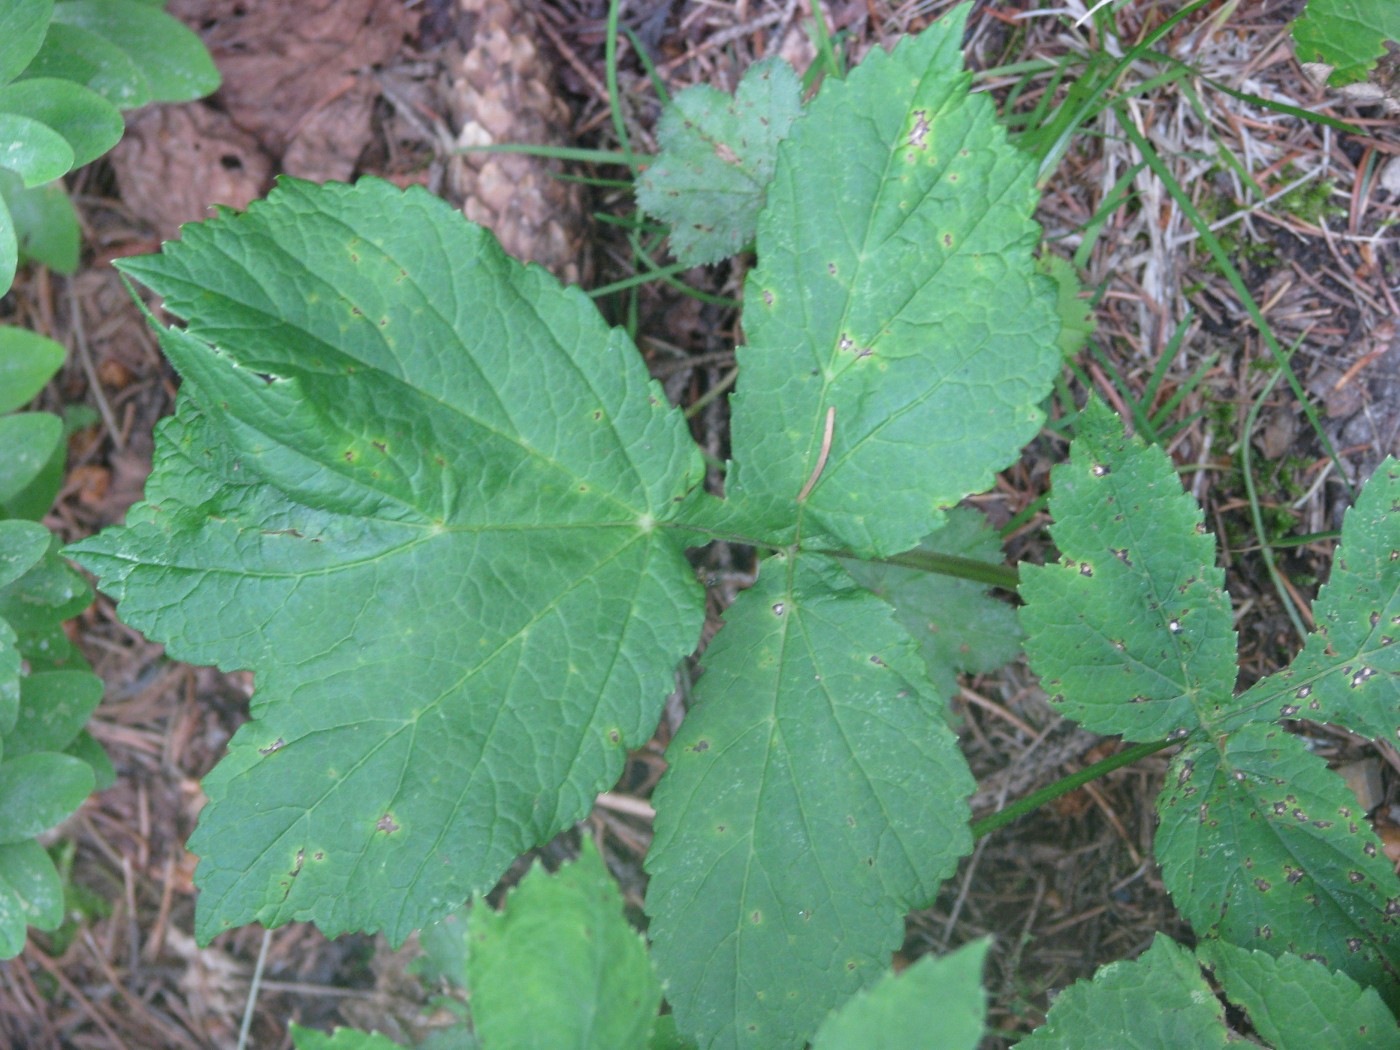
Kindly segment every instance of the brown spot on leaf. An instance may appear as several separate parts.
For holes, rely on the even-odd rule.
[[[385,813],[376,823],[376,830],[389,834],[393,833],[400,830],[400,826],[393,819],[391,814]]]

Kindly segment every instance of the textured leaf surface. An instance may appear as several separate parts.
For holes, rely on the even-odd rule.
[[[1183,489],[1164,452],[1124,436],[1117,418],[1095,402],[1085,409],[1068,461],[1052,471],[1052,534],[1062,554],[1059,564],[1023,567],[1020,593],[1026,604],[1021,611],[1029,659],[1058,710],[1096,732],[1145,741],[1201,726],[1230,703],[1236,672],[1231,608],[1222,587],[1223,573],[1214,566],[1214,539],[1206,532],[1199,507]]]
[[[975,1050],[983,1036],[986,1010],[986,994],[982,984],[982,972],[989,941],[973,942],[941,958],[925,956],[898,976],[889,973],[866,992],[858,994],[823,1024],[812,1044],[815,1050]]]
[[[731,401],[734,460],[726,487],[731,502],[746,501],[750,527],[789,537],[795,521],[802,536],[867,553],[891,554],[911,548],[941,522],[939,510],[984,487],[1037,431],[1040,404],[1059,365],[1054,286],[1034,273],[1034,160],[1008,144],[988,95],[969,95],[959,49],[968,8],[964,6],[888,54],[876,49],[843,81],[828,80],[784,140],[757,234],[759,264],[746,283],[744,321],[749,345],[739,350],[741,380]]]
[[[131,510],[128,525],[72,548],[122,604],[122,616],[187,660],[255,670],[254,716],[204,786],[211,800],[189,845],[200,855],[198,933],[204,939],[233,924],[312,918],[327,932],[382,928],[396,941],[494,882],[518,854],[580,818],[654,727],[678,659],[693,647],[702,619],[701,595],[678,542],[660,526],[703,473],[698,453],[624,334],[608,330],[584,295],[505,258],[492,237],[428,194],[366,179],[354,187],[287,182],[247,213],[191,227],[161,255],[123,264],[191,325],[166,333],[162,344],[186,380],[176,418],[163,425],[146,503]]]
[[[1274,725],[1252,725],[1220,738],[1188,745],[1173,761],[1158,805],[1161,821],[1155,845],[1163,879],[1178,909],[1201,937],[1215,937],[1275,955],[1289,952],[1315,959],[1363,984],[1379,988],[1393,1007],[1400,999],[1400,884],[1352,793],[1320,758],[1309,753],[1301,739]]]
[[[1378,467],[1345,517],[1328,584],[1321,588],[1312,612],[1317,627],[1289,668],[1264,680],[1244,695],[1237,706],[1257,718],[1260,707],[1265,717],[1295,718],[1337,724],[1364,736],[1395,742],[1400,736],[1400,621],[1400,463],[1388,458]]]
[[[752,240],[776,162],[777,148],[801,109],[801,85],[790,64],[778,57],[756,63],[746,71],[732,97],[707,85],[694,85],[679,93],[663,113],[657,132],[661,152],[637,180],[637,201],[647,213],[672,225],[671,250],[678,260],[688,265],[717,262],[742,250]]]
[[[1018,1050],[1102,1050],[1132,1047],[1138,1050],[1204,1050],[1229,1044],[1223,1009],[1202,976],[1193,954],[1159,933],[1150,948],[1135,961],[1110,963],[1100,968],[1091,981],[1081,980],[1056,996],[1043,1026],[1017,1045]]]
[[[1336,68],[1329,78],[1333,85],[1340,86],[1362,80],[1385,52],[1385,41],[1400,42],[1400,6],[1392,0],[1309,0],[1304,15],[1292,24],[1300,61],[1325,63]]]
[[[802,1045],[834,1005],[884,972],[903,935],[903,914],[928,902],[971,845],[966,802],[974,784],[910,639],[884,602],[859,587],[833,562],[812,554],[765,561],[756,585],[739,596],[709,649],[688,716],[668,749],[669,770],[658,787],[647,903],[655,956],[681,1031],[702,1033],[706,1047],[782,1047]]]
[[[1327,1045],[1352,1050],[1391,1050],[1400,1045],[1400,1028],[1374,989],[1364,988],[1341,973],[1332,972],[1319,962],[1292,955],[1273,956],[1262,951],[1251,951],[1217,940],[1202,942],[1196,955],[1211,968],[1229,1000],[1244,1010],[1257,1034],[1276,1050],[1310,1050]]]
[[[1019,654],[1022,632],[1013,606],[990,597],[987,586],[969,580],[885,563],[851,561],[844,565],[855,581],[893,605],[896,618],[918,643],[930,679],[939,695],[947,698],[957,694],[957,673],[984,673],[997,669]],[[916,548],[920,552],[970,559],[993,567],[1004,563],[999,534],[987,525],[985,517],[973,508],[959,507],[949,512],[945,524]]]
[[[531,1050],[546,1046],[563,1050],[644,1050],[660,1004],[661,991],[642,938],[627,924],[619,891],[592,842],[584,836],[580,858],[551,875],[537,865],[508,896],[500,913],[478,900],[469,917],[470,945],[467,964],[474,1030],[492,1050]]]

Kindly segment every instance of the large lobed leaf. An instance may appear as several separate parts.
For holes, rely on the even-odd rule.
[[[314,919],[324,930],[383,929],[396,941],[495,881],[516,855],[580,818],[655,724],[677,660],[693,646],[702,620],[701,594],[679,544],[663,526],[703,473],[699,455],[623,333],[609,330],[583,294],[506,258],[492,237],[428,194],[368,179],[353,187],[284,181],[265,202],[192,228],[160,255],[122,264],[189,326],[165,332],[162,345],[186,379],[176,417],[163,426],[146,500],[117,528],[72,549],[122,604],[122,615],[181,658],[256,672],[253,716],[204,785],[211,800],[189,845],[200,854],[198,936],[254,920]]]
[[[1055,288],[1035,272],[1034,161],[1008,144],[989,96],[970,94],[959,51],[969,6],[963,6],[888,53],[876,50],[844,81],[828,80],[784,141],[757,234],[759,264],[747,280],[738,391],[732,399],[733,462],[726,488],[738,516],[755,534],[833,543],[866,554],[891,554],[911,548],[940,523],[940,509],[984,488],[1038,430],[1041,403],[1059,366]]]

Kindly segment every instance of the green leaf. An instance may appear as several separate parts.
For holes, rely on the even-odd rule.
[[[1222,1008],[1204,979],[1191,953],[1159,933],[1150,948],[1134,962],[1113,962],[1100,968],[1091,981],[1079,981],[1055,997],[1045,1024],[1017,1045],[1017,1050],[1100,1050],[1129,1047],[1145,1050],[1206,1050],[1230,1044]]]
[[[1392,0],[1309,0],[1303,16],[1294,22],[1292,27],[1300,62],[1320,62],[1335,67],[1328,80],[1331,84],[1339,87],[1362,80],[1386,51],[1385,42],[1400,42],[1400,7]]]
[[[21,260],[39,262],[60,273],[71,274],[76,271],[80,259],[81,235],[76,211],[61,181],[26,189],[22,179],[8,171],[0,170],[0,197],[10,214]]]
[[[1058,346],[1064,358],[1072,358],[1082,349],[1096,328],[1094,308],[1089,301],[1080,297],[1082,288],[1072,263],[1058,256],[1047,253],[1040,255],[1037,265],[1038,271],[1055,281],[1057,290],[1057,311],[1061,324]]]
[[[71,149],[70,167],[80,167],[105,154],[120,140],[124,130],[124,123],[119,111],[100,95],[70,81],[48,78],[34,78],[16,82],[0,88],[0,112],[28,118],[47,126],[62,137]],[[27,180],[28,186],[62,176],[64,170],[43,178]]]
[[[0,194],[0,295],[7,293],[11,289],[18,264],[18,244],[13,219],[10,213],[4,196]]]
[[[24,77],[52,77],[72,81],[93,91],[122,111],[144,106],[152,101],[150,87],[145,75],[128,55],[98,35],[74,26],[52,23],[41,48],[24,72]]]
[[[868,991],[857,995],[823,1024],[812,1044],[815,1050],[976,1050],[985,1031],[986,997],[981,978],[989,941],[985,939],[969,944],[941,958],[925,956],[900,975],[887,974]]]
[[[1400,609],[1400,463],[1388,458],[1378,467],[1345,517],[1328,584],[1321,587],[1312,612],[1317,627],[1288,668],[1258,683],[1239,700],[1238,709],[1252,714],[1262,707],[1265,717],[1297,718],[1340,725],[1361,735],[1393,742],[1400,736]]]
[[[18,720],[5,739],[5,758],[10,759],[39,751],[62,751],[72,743],[102,698],[103,688],[101,680],[89,671],[67,670],[33,674],[23,678]]]
[[[27,329],[0,325],[0,413],[7,413],[26,405],[38,394],[63,364],[66,354],[62,345]]]
[[[1289,952],[1317,960],[1364,985],[1379,987],[1393,1008],[1400,1000],[1400,884],[1349,788],[1299,738],[1274,725],[1255,724],[1228,735],[1189,744],[1173,760],[1158,805],[1161,821],[1155,845],[1163,880],[1177,907],[1199,935],[1278,955]]]
[[[81,760],[68,755],[44,752],[25,755],[0,762],[0,812],[5,813],[5,821],[0,824],[0,846],[21,842],[54,827],[75,811],[94,788],[94,776],[91,767]]]
[[[1276,1050],[1311,1050],[1323,1046],[1345,1047],[1349,1050],[1391,1050],[1400,1045],[1400,1028],[1374,989],[1362,987],[1343,974],[1332,972],[1319,962],[1292,955],[1273,956],[1262,951],[1251,951],[1217,940],[1203,942],[1197,949],[1198,958],[1212,968],[1227,997],[1245,1011],[1256,1033]]]
[[[61,627],[62,622],[82,612],[91,603],[91,590],[86,581],[58,555],[58,539],[49,536],[49,550],[18,580],[0,589],[0,619],[6,620],[16,632],[18,649],[34,671],[60,670],[70,667],[86,668],[86,664],[68,641]]]
[[[187,230],[161,254],[121,265],[162,297],[169,313],[199,319],[162,342],[186,380],[176,418],[162,425],[146,503],[131,510],[126,525],[71,548],[121,604],[124,618],[186,660],[253,669],[259,682],[252,715],[204,786],[211,798],[189,847],[200,855],[197,930],[202,941],[233,924],[312,919],[327,932],[382,928],[395,942],[495,882],[517,855],[582,818],[656,724],[678,660],[692,649],[703,619],[703,596],[669,522],[704,474],[700,455],[624,332],[608,329],[584,294],[506,258],[492,237],[430,194],[367,178],[353,187],[284,181],[265,202]]]
[[[469,907],[464,907],[453,912],[436,922],[428,924],[419,933],[418,944],[423,953],[409,964],[409,970],[428,986],[444,980],[461,989],[467,986],[466,962],[467,958],[467,926]]]
[[[379,1033],[369,1033],[347,1028],[336,1028],[333,1033],[328,1034],[292,1023],[289,1028],[295,1050],[406,1050],[402,1045]]]
[[[64,915],[64,895],[62,881],[46,851],[33,840],[0,845],[0,960],[13,958],[23,950],[29,925],[44,930],[56,929],[61,923]]]
[[[18,77],[40,49],[52,14],[53,0],[11,0],[0,6],[0,86]]]
[[[755,63],[744,74],[732,97],[707,85],[694,85],[679,93],[663,113],[657,131],[661,151],[636,181],[637,202],[645,212],[671,225],[671,251],[685,265],[712,264],[737,253],[752,241],[774,169],[778,145],[801,110],[801,83],[790,65],[779,57]]]
[[[1021,574],[1022,619],[1030,662],[1058,710],[1096,732],[1143,742],[1204,725],[1230,705],[1236,670],[1232,613],[1199,506],[1184,492],[1168,457],[1158,448],[1123,436],[1118,418],[1095,401],[1082,414],[1068,462],[1053,469],[1050,507],[1056,523],[1050,529],[1062,556],[1058,564],[1023,567]]]
[[[0,759],[3,755],[4,737],[13,727],[18,717],[22,667],[23,663],[18,647],[18,640],[13,628],[5,620],[0,620]]]
[[[218,71],[197,35],[158,7],[135,0],[58,0],[52,17],[55,22],[85,30],[103,39],[124,53],[143,72],[148,84],[151,102],[182,102],[202,97],[217,89],[220,82]]]
[[[708,648],[690,712],[667,751],[669,769],[655,792],[655,837],[647,858],[653,951],[681,1030],[703,1034],[705,1046],[799,1047],[836,1003],[878,978],[903,938],[903,914],[927,903],[972,845],[965,799],[975,786],[944,715],[945,704],[928,685],[914,645],[885,602],[857,586],[835,562],[817,555],[777,556],[763,563],[758,581],[725,614],[726,625]]]
[[[7,454],[0,458],[0,504],[8,503],[23,492],[38,476],[63,439],[62,424],[58,417],[48,413],[18,413],[0,418],[0,448],[7,450]]]
[[[1016,657],[1023,636],[1013,606],[988,596],[987,586],[962,578],[885,563],[850,561],[844,565],[855,581],[894,606],[896,618],[918,643],[931,681],[941,697],[953,697],[957,691],[957,673],[989,673]],[[987,525],[984,515],[970,507],[958,507],[948,512],[946,524],[919,544],[918,552],[957,557],[996,566],[1004,562],[998,533]]]
[[[5,588],[22,577],[36,566],[49,548],[52,541],[51,534],[40,524],[27,521],[0,521],[0,588]]]
[[[738,351],[742,382],[731,400],[734,461],[726,485],[731,509],[754,535],[770,534],[776,546],[793,538],[878,555],[907,551],[941,523],[941,509],[984,487],[1036,432],[1042,417],[1040,406],[1060,365],[1053,284],[1033,272],[1039,228],[1030,217],[1036,202],[1033,160],[1008,144],[989,96],[969,94],[960,49],[968,4],[888,52],[875,50],[844,81],[828,80],[780,146],[778,166],[758,228],[758,265],[746,283],[744,322],[749,345]]]
[[[537,865],[509,895],[500,913],[478,900],[469,915],[470,947],[467,965],[474,1028],[481,1041],[494,1050],[532,1050],[539,1047],[609,1050],[645,1050],[661,998],[661,987],[651,967],[644,942],[623,917],[621,895],[590,838],[582,838],[580,858],[551,875]]]
[[[4,110],[0,100],[0,166],[17,174],[25,187],[33,187],[59,178],[73,167],[74,154],[67,140],[60,134],[39,120]]]
[[[99,742],[86,730],[82,730],[76,736],[64,749],[64,753],[80,759],[89,765],[93,772],[95,781],[94,791],[101,792],[112,786],[116,779],[115,770],[109,757]]]

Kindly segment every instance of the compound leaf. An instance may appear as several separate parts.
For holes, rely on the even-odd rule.
[[[474,1027],[482,1042],[496,1050],[530,1050],[546,1046],[567,1050],[645,1050],[662,995],[642,938],[626,922],[620,892],[590,839],[584,836],[580,858],[551,874],[536,865],[509,894],[502,911],[496,912],[479,899],[468,917],[470,944],[466,966]]]
[[[1309,0],[1304,15],[1293,23],[1293,33],[1297,44],[1299,61],[1320,62],[1335,67],[1329,78],[1331,85],[1342,86],[1362,80],[1386,51],[1386,41],[1400,42],[1400,6],[1392,0]]]
[[[1261,951],[1252,951],[1218,940],[1207,940],[1197,947],[1197,957],[1211,968],[1229,1001],[1243,1009],[1256,1033],[1276,1050],[1310,1050],[1322,1046],[1346,1047],[1350,1050],[1391,1050],[1400,1044],[1400,1028],[1374,988],[1364,988],[1344,974],[1331,971],[1320,962],[1289,954],[1274,956]]]
[[[899,975],[888,973],[867,991],[858,994],[827,1019],[812,1042],[815,1050],[976,1050],[985,1030],[986,996],[981,977],[989,943],[986,939],[968,944],[944,957],[925,956]]]
[[[1052,533],[1062,554],[1059,564],[1023,567],[1020,588],[1027,655],[1058,710],[1096,732],[1147,741],[1204,724],[1229,704],[1236,672],[1231,608],[1222,587],[1224,573],[1214,566],[1214,540],[1205,530],[1199,506],[1184,492],[1167,456],[1159,449],[1125,437],[1115,416],[1095,401],[1085,409],[1068,461],[1052,471]]]
[[[1150,948],[1134,961],[1114,962],[1101,967],[1090,981],[1081,980],[1056,996],[1044,1024],[1016,1047],[1020,1050],[1101,1050],[1105,1048],[1131,1047],[1145,1050],[1205,1050],[1230,1044],[1222,1006],[1204,979],[1192,953],[1159,933]]]
[[[1214,937],[1276,955],[1288,952],[1311,957],[1367,986],[1377,987],[1393,1008],[1400,999],[1400,883],[1346,783],[1306,749],[1303,741],[1275,724],[1252,724],[1225,736],[1189,743],[1173,760],[1158,805],[1161,821],[1155,844],[1164,882],[1178,908],[1200,937]]]
[[[777,555],[763,564],[757,584],[740,595],[707,652],[691,710],[668,749],[669,769],[655,792],[655,837],[647,858],[653,950],[680,1028],[712,1047],[782,1047],[802,1045],[833,1006],[886,971],[890,952],[902,942],[904,913],[928,902],[971,845],[966,798],[975,785],[945,719],[943,699],[930,688],[911,640],[885,603],[855,584],[836,562],[817,555]]]
[[[494,882],[517,855],[580,819],[655,725],[678,659],[691,650],[703,619],[702,593],[667,521],[704,473],[698,451],[623,332],[608,329],[584,294],[507,258],[492,237],[430,194],[367,179],[352,187],[287,181],[247,212],[190,227],[160,255],[122,263],[189,326],[164,332],[163,347],[186,379],[176,417],[163,424],[146,502],[130,511],[127,524],[71,548],[122,604],[123,617],[184,659],[256,671],[253,716],[204,785],[210,799],[189,847],[199,854],[197,932],[203,941],[231,925],[310,918],[328,932],[381,928],[396,942]]]
[[[732,98],[708,85],[694,85],[679,93],[663,113],[657,132],[661,151],[637,180],[637,200],[645,212],[671,225],[671,250],[679,261],[690,266],[716,262],[739,252],[752,240],[773,172],[778,145],[801,110],[801,85],[790,64],[778,57],[755,63],[744,74]]]
[[[1359,734],[1393,743],[1400,737],[1400,611],[1400,463],[1388,458],[1377,468],[1352,507],[1347,511],[1328,583],[1321,588],[1313,608],[1316,629],[1288,668],[1260,682],[1242,697],[1237,707],[1251,713],[1262,707],[1266,717],[1296,718],[1337,724]]]
[[[970,95],[959,49],[969,6],[965,5],[888,53],[876,49],[844,80],[829,79],[784,140],[757,234],[759,264],[746,283],[744,319],[749,345],[738,350],[741,380],[731,403],[734,458],[725,491],[751,533],[786,542],[796,535],[869,554],[893,554],[911,548],[941,523],[941,509],[986,486],[1040,426],[1042,401],[1059,366],[1054,284],[1035,273],[1034,159],[1009,145],[988,95]]]

